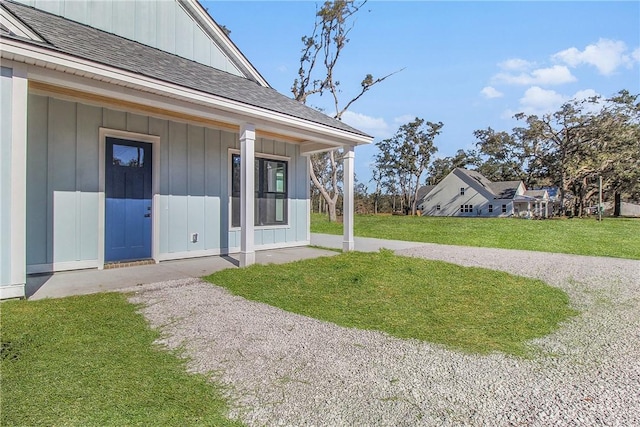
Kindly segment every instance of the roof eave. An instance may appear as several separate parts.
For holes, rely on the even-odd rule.
[[[234,123],[251,122],[270,130],[282,131],[288,135],[303,133],[306,140],[338,147],[345,145],[360,145],[372,143],[372,136],[350,132],[319,123],[199,91],[106,65],[94,62],[36,45],[9,38],[2,38],[2,58],[58,71],[69,74],[143,91],[202,105],[206,105],[239,117],[226,117]]]

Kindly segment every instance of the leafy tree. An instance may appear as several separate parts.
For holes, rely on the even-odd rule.
[[[436,158],[431,164],[428,169],[426,183],[430,185],[436,185],[452,171],[456,168],[467,168],[470,166],[477,166],[481,163],[478,155],[474,150],[466,151],[459,149],[453,157]]]
[[[400,126],[394,137],[382,141],[377,144],[379,152],[376,158],[377,168],[381,171],[387,182],[398,183],[402,196],[402,205],[405,210],[410,210],[414,216],[417,209],[417,195],[421,176],[426,171],[432,156],[437,150],[434,144],[434,139],[441,131],[443,124],[426,121],[420,118],[415,118],[415,120],[407,124]]]
[[[336,66],[349,40],[348,36],[354,26],[354,16],[366,2],[358,3],[352,0],[325,1],[316,14],[316,18],[312,34],[301,37],[303,45],[298,75],[294,81],[291,89],[295,99],[305,104],[311,95],[322,95],[328,92],[332,99],[334,108],[333,117],[340,120],[349,107],[375,85],[383,81],[394,73],[376,79],[370,74],[366,74],[360,84],[360,90],[343,104],[340,101],[341,91],[340,82],[336,77]],[[330,222],[337,219],[336,206],[340,189],[342,161],[342,150],[335,150],[330,152],[310,156],[310,172],[312,183],[327,202]]]
[[[497,132],[490,127],[484,130],[477,130],[473,132],[477,140],[476,145],[478,149],[479,162],[477,170],[492,181],[501,181],[524,180],[526,185],[532,185],[537,177],[536,168],[538,161],[538,155],[537,142],[527,137],[523,128],[515,128],[511,134],[505,131]]]
[[[515,117],[526,122],[526,127],[514,129],[514,133],[531,151],[524,154],[532,154],[532,163],[537,169],[538,176],[547,176],[560,189],[561,203],[564,207],[570,196],[570,206],[576,215],[582,215],[587,204],[598,192],[597,183],[599,177],[603,177],[605,189],[619,194],[624,193],[632,197],[638,193],[640,176],[639,168],[640,148],[640,107],[637,102],[638,96],[622,91],[607,100],[597,96],[583,100],[573,100],[566,103],[556,112],[541,116],[519,114]]]
[[[615,215],[619,215],[620,202],[623,195],[632,200],[640,200],[640,105],[638,101],[639,95],[633,95],[624,90],[603,102],[603,106],[594,120],[594,140],[596,141],[594,153],[593,169],[592,174],[596,173],[603,178],[603,186],[605,192],[614,194],[616,211]],[[592,190],[587,197],[591,196],[596,192]]]
[[[375,184],[375,189],[372,195],[373,203],[373,210],[374,214],[378,214],[379,210],[379,207],[382,196],[383,180],[383,176],[382,172],[378,169],[372,169],[372,178],[369,182],[373,181]]]

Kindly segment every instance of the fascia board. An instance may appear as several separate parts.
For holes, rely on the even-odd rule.
[[[35,32],[25,25],[4,8],[0,8],[0,22],[10,29],[10,30],[15,32],[18,36],[23,37],[39,42],[43,42],[43,39]]]
[[[263,120],[268,123],[276,124],[276,128],[280,126],[290,127],[308,131],[312,134],[319,134],[329,139],[336,138],[343,142],[336,141],[337,145],[347,144],[356,145],[369,144],[373,138],[339,130],[331,127],[318,124],[310,121],[231,100],[129,72],[112,67],[78,58],[62,53],[9,39],[3,39],[2,48],[2,57],[7,59],[57,70],[123,86],[210,106],[232,113],[239,114],[244,122],[251,120]]]

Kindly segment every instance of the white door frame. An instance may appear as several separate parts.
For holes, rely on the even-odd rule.
[[[159,172],[160,164],[160,151],[159,146],[161,138],[159,136],[99,127],[99,155],[98,214],[98,269],[104,269],[105,245],[105,211],[106,207],[105,192],[105,179],[106,167],[105,163],[106,155],[106,138],[110,137],[142,142],[151,143],[152,147],[152,208],[151,257],[157,263],[159,262],[160,232],[159,192],[160,182],[160,176]]]

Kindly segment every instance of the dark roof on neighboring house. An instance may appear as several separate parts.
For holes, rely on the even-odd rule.
[[[496,199],[512,199],[516,194],[517,189],[522,181],[501,181],[499,182],[492,182],[490,188],[494,195]]]
[[[546,190],[548,194],[550,199],[554,199],[558,197],[559,195],[559,187],[555,186],[543,186],[536,189],[541,190]]]
[[[424,185],[418,189],[417,198],[418,201],[422,200],[429,192],[435,188],[435,185]]]
[[[473,170],[469,170],[462,168],[456,168],[455,170],[478,182],[482,186],[486,188],[491,192],[491,186],[493,183],[483,175],[478,172]]]
[[[545,192],[548,196],[548,192],[546,190],[542,189],[540,190],[529,190],[525,191],[525,195],[528,196],[536,198],[543,198],[545,194]]]
[[[320,124],[358,135],[369,136],[365,133],[281,94],[274,89],[262,86],[251,80],[228,73],[107,32],[102,31],[31,7],[2,0],[2,6],[44,39],[46,44],[2,33],[4,37],[16,39],[86,60],[118,68],[130,72],[181,86],[187,88]]]
[[[480,173],[474,170],[469,170],[462,168],[457,168],[453,171],[463,175],[477,182],[489,192],[494,195],[494,199],[512,199],[516,194],[517,189],[521,182],[522,181],[505,181],[493,182]]]

